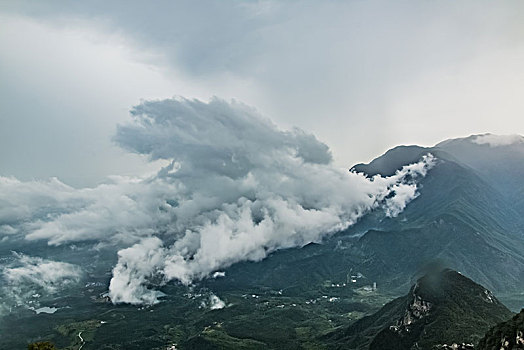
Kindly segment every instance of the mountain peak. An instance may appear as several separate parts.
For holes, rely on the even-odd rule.
[[[449,309],[458,312],[464,316],[470,314],[473,319],[476,313],[486,309],[496,310],[496,314],[508,314],[508,310],[496,299],[492,292],[456,271],[449,269],[436,269],[427,273],[416,282],[406,297],[407,305],[401,318],[397,320],[396,324],[390,326],[387,333],[392,333],[399,337],[411,338],[412,334],[420,332],[431,334],[431,330],[426,329],[430,323],[446,322],[453,313],[448,313]],[[457,338],[453,340],[465,341],[470,339]]]
[[[450,269],[433,269],[417,280],[407,295],[396,299],[387,304],[379,311],[356,322],[347,329],[342,336],[337,337],[342,349],[346,347],[361,349],[365,348],[369,345],[369,349],[409,349],[415,346],[418,349],[430,349],[434,347],[446,348],[450,344],[462,344],[466,348],[477,342],[490,327],[510,317],[511,313],[490,291],[466,277],[460,273]]]
[[[413,295],[430,301],[436,304],[451,299],[449,298],[460,297],[464,295],[471,297],[479,297],[485,301],[491,303],[496,303],[501,304],[494,297],[492,293],[482,286],[474,282],[457,271],[447,268],[435,269],[426,273],[423,277],[419,278],[417,282],[412,289]]]
[[[364,173],[368,176],[373,176],[379,174],[386,176],[390,176],[407,164],[418,162],[422,156],[428,153],[428,149],[424,147],[413,145],[406,146],[402,145],[393,148],[389,150],[384,154],[373,160],[368,164],[364,164],[362,163],[354,165],[351,169],[351,171],[360,172]]]

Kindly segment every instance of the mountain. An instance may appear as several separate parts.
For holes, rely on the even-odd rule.
[[[87,283],[71,285],[66,294],[38,300],[58,310],[54,314],[39,313],[19,307],[0,320],[0,349],[25,348],[30,342],[51,341],[59,348],[77,348],[81,346],[80,331],[86,342],[82,349],[164,349],[175,344],[178,349],[227,348],[256,349],[317,349],[373,347],[391,349],[389,345],[404,346],[459,342],[477,342],[489,328],[512,315],[482,287],[466,279],[465,275],[489,289],[512,310],[520,310],[524,305],[524,209],[524,178],[520,172],[524,147],[519,138],[499,139],[493,136],[475,135],[467,138],[448,140],[434,147],[398,146],[369,163],[355,165],[351,170],[370,176],[377,174],[390,175],[403,166],[415,162],[428,153],[435,155],[436,164],[417,184],[418,196],[396,217],[387,217],[381,209],[371,212],[348,229],[302,247],[275,251],[262,261],[237,263],[224,270],[220,276],[199,281],[188,287],[176,282],[170,282],[160,288],[165,295],[160,303],[144,307],[109,304],[105,297],[115,257],[109,250],[94,251],[82,245],[54,247],[38,242],[23,243],[51,259],[59,260],[74,253],[72,262],[82,264],[82,253],[92,256]],[[451,268],[437,278],[424,277],[430,265]],[[222,308],[210,307],[217,297],[224,303]],[[5,256],[18,248],[3,246]],[[491,169],[491,162],[497,161],[497,169]],[[439,331],[445,338],[436,337]]]
[[[475,344],[491,326],[509,317],[511,313],[503,304],[498,301],[490,291],[459,273],[449,269],[431,271],[419,279],[411,288],[409,293],[390,302],[377,312],[361,319],[342,331],[335,332],[332,337],[334,346],[340,349],[424,349],[431,349],[440,346],[455,344]]]
[[[509,320],[499,324],[490,329],[480,341],[477,347],[478,350],[501,350],[520,349],[524,349],[524,309],[522,309],[520,313],[515,315]]]
[[[472,135],[468,137],[445,140],[432,147],[408,146],[398,146],[388,151],[383,155],[375,159],[368,164],[356,164],[351,170],[358,172],[362,172],[370,176],[378,174],[387,175],[392,175],[404,165],[418,161],[423,154],[431,153],[441,160],[454,163],[473,172],[508,202],[511,206],[510,211],[514,214],[510,223],[513,229],[524,232],[524,218],[521,214],[524,210],[524,137],[517,135],[507,135],[503,136],[490,134]]]
[[[359,164],[350,169],[371,176],[378,174],[390,175],[403,166],[418,161],[424,154],[431,153],[437,158],[437,163],[419,183],[418,195],[397,218],[389,218],[379,212],[371,213],[351,228],[325,240],[319,244],[311,244],[302,248],[276,252],[263,261],[256,263],[239,263],[228,269],[226,279],[210,282],[214,288],[225,289],[255,286],[287,290],[290,294],[295,289],[299,294],[309,290],[316,290],[327,281],[346,281],[348,274],[362,273],[367,283],[377,282],[382,292],[398,295],[408,289],[428,262],[439,261],[446,266],[462,272],[499,294],[519,293],[524,287],[524,230],[519,227],[524,217],[512,197],[501,191],[494,178],[487,176],[483,169],[488,169],[491,157],[484,157],[484,153],[494,152],[491,147],[481,144],[472,143],[473,137],[469,139],[450,140],[430,148],[415,146],[398,146],[368,164]],[[524,179],[516,169],[513,173],[508,170],[503,172],[517,187],[524,186]],[[511,151],[503,163],[506,169],[511,169],[514,162],[519,164],[518,151]],[[521,296],[510,305],[514,310],[524,306],[524,301]],[[470,153],[455,151],[467,142],[472,146],[462,146]],[[524,143],[512,147],[524,151]],[[504,153],[504,146],[495,148]],[[468,163],[462,160],[470,157]]]
[[[419,196],[396,218],[382,220],[369,228],[360,239],[358,247],[368,256],[389,266],[394,266],[388,273],[400,276],[414,272],[426,261],[437,259],[454,268],[463,272],[492,289],[499,292],[524,288],[524,239],[524,208],[521,208],[524,180],[524,143],[504,144],[493,146],[472,142],[482,135],[475,135],[468,138],[445,141],[432,148],[413,146],[402,146],[392,149],[368,164],[358,164],[351,169],[372,176],[376,174],[389,175],[426,153],[431,153],[437,157],[438,163],[420,183]],[[397,282],[390,278],[393,285],[401,283],[404,277],[399,277]],[[497,152],[500,157],[495,161]]]

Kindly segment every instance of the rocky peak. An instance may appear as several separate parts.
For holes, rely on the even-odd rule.
[[[390,330],[398,333],[409,332],[412,324],[425,317],[428,315],[432,307],[433,306],[431,302],[425,300],[419,295],[417,293],[419,289],[419,283],[417,282],[412,289],[412,297],[411,301],[406,309],[404,314],[402,318],[397,321],[395,325],[390,326]]]

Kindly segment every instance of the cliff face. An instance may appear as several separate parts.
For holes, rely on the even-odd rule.
[[[432,307],[432,303],[423,299],[418,293],[418,282],[412,289],[412,299],[407,308],[402,318],[398,320],[396,324],[389,327],[390,330],[399,334],[406,334],[410,332],[413,324],[421,320],[425,317],[430,313]]]
[[[385,349],[471,349],[490,327],[511,316],[511,312],[488,290],[455,271],[447,269],[428,273],[417,281],[408,294],[389,303],[376,313],[358,321],[347,329],[343,335],[338,335],[337,343],[339,348],[380,350]]]

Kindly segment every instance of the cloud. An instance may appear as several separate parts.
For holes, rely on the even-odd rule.
[[[213,272],[212,278],[226,277],[224,276],[226,275],[224,271],[218,271],[214,273]]]
[[[210,295],[209,303],[209,307],[211,310],[215,310],[222,309],[226,306],[225,302],[223,301],[217,296],[213,294]]]
[[[200,307],[203,308],[207,308],[211,310],[217,310],[222,309],[226,307],[226,303],[213,293],[209,293],[209,295],[205,295],[205,299],[201,301],[201,303]]]
[[[154,180],[144,181],[135,178],[121,177],[112,177],[108,183],[96,187],[77,190],[64,184],[55,178],[45,181],[33,181],[23,182],[13,178],[0,177],[0,190],[2,194],[0,210],[0,234],[26,233],[26,239],[31,240],[46,239],[52,245],[58,245],[68,242],[91,241],[105,241],[133,243],[142,237],[148,236],[157,231],[159,225],[164,225],[170,220],[164,209],[167,205],[161,194],[168,194],[174,190],[168,183]]]
[[[260,115],[252,108],[237,102],[231,103],[215,98],[208,103],[180,98],[174,98],[161,101],[147,101],[133,108],[131,114],[134,118],[134,124],[119,126],[115,141],[124,148],[137,153],[149,155],[152,160],[161,159],[168,159],[183,163],[185,168],[189,167],[233,178],[244,176],[257,165],[270,164],[274,162],[273,156],[283,153],[291,153],[297,160],[314,164],[328,164],[332,159],[328,147],[313,136],[298,129],[286,132],[278,130],[275,125]]]
[[[503,135],[485,134],[483,135],[479,135],[474,138],[471,142],[481,145],[488,145],[491,147],[507,146],[515,144],[524,143],[524,137],[520,135],[515,134],[511,135]]]
[[[421,162],[412,164],[405,166],[400,170],[396,172],[396,176],[401,176],[403,179],[401,183],[390,186],[390,194],[385,201],[385,208],[386,216],[391,217],[396,217],[403,211],[408,203],[415,198],[418,197],[418,194],[416,186],[406,185],[406,182],[412,181],[418,177],[424,177],[429,169],[429,168],[433,166],[436,160],[432,154],[428,154],[423,157]]]
[[[6,177],[0,177],[0,188],[2,195],[0,199],[0,223],[2,223],[2,231],[8,233],[13,233],[16,231],[15,227],[40,217],[52,216],[53,212],[62,213],[77,209],[79,204],[77,192],[72,188],[62,183],[58,179],[53,178],[45,182],[36,181],[26,182],[22,182],[14,178]]]
[[[1,292],[8,297],[4,300],[13,300],[18,304],[23,304],[35,295],[52,295],[62,290],[71,284],[78,282],[82,273],[82,269],[75,265],[67,263],[48,260],[38,257],[34,257],[22,254],[14,253],[15,259],[9,264],[2,269],[1,273],[4,285]]]
[[[371,180],[363,176],[333,167],[328,147],[313,136],[300,130],[282,131],[250,107],[213,98],[208,104],[196,100],[176,99],[146,102],[133,109],[134,123],[119,127],[115,140],[126,149],[149,156],[152,160],[165,159],[173,163],[157,175],[172,183],[179,183],[182,190],[171,200],[174,225],[169,226],[177,238],[173,244],[156,245],[152,248],[149,241],[133,246],[148,256],[156,256],[160,249],[164,257],[155,272],[161,271],[166,280],[178,280],[188,284],[195,279],[203,278],[217,270],[243,260],[259,261],[275,250],[321,241],[324,236],[347,227],[367,212],[382,205],[389,216],[396,216],[416,194],[415,178],[426,175],[434,160],[428,155],[419,163],[405,167],[390,178],[375,177]],[[114,278],[130,275],[134,265],[123,259],[114,270]],[[145,292],[140,288],[131,300]]]
[[[163,293],[147,288],[148,281],[161,272],[158,268],[162,263],[164,256],[161,249],[162,241],[155,237],[151,237],[142,241],[140,245],[137,244],[131,247],[118,252],[119,260],[119,264],[114,268],[113,273],[109,288],[110,293],[113,303],[124,302],[132,304],[154,304]]]
[[[2,107],[8,117],[0,138],[4,173],[24,178],[58,175],[70,185],[93,184],[109,173],[136,173],[140,157],[124,156],[105,142],[115,122],[125,117],[126,107],[143,98],[169,97],[173,91],[186,96],[205,98],[213,94],[240,99],[258,107],[281,125],[297,125],[328,141],[338,166],[367,161],[384,150],[400,143],[430,145],[448,137],[489,131],[500,133],[522,132],[524,128],[524,101],[519,94],[524,75],[523,2],[507,2],[495,8],[478,1],[419,2],[411,7],[388,1],[223,2],[160,1],[155,7],[146,2],[114,1],[110,2],[32,1],[0,2],[4,26],[0,70]],[[52,138],[44,137],[50,133],[59,134]]]
[[[132,109],[133,122],[118,127],[114,140],[126,150],[170,163],[148,179],[113,177],[109,182],[93,188],[75,190],[53,179],[48,182],[20,182],[14,179],[2,179],[1,188],[12,208],[2,214],[3,222],[19,229],[28,240],[44,239],[54,245],[82,241],[96,241],[121,247],[109,289],[113,302],[154,304],[160,295],[156,288],[173,279],[188,285],[240,261],[259,261],[275,250],[306,245],[347,227],[371,210],[381,209],[389,216],[397,216],[417,194],[416,182],[434,165],[434,158],[429,154],[415,164],[406,166],[390,177],[376,176],[372,178],[333,166],[330,149],[314,136],[299,129],[281,130],[250,107],[237,102],[229,102],[216,98],[207,103],[197,100],[175,98],[165,100],[145,101]]]

